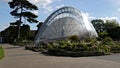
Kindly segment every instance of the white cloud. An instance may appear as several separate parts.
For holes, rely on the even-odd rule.
[[[64,6],[63,4],[61,5],[56,6],[57,10],[58,9]]]
[[[47,6],[45,7],[44,8],[44,13],[46,13],[46,14],[52,11],[53,11],[53,10],[52,6]]]
[[[58,2],[62,0],[27,0],[34,4],[38,6],[39,9],[44,9],[44,13],[48,13],[52,11],[53,9],[54,8],[50,5],[53,3],[58,1]],[[0,1],[6,2],[13,1],[11,0],[2,0]],[[34,12],[38,14],[38,12],[36,11],[32,11]],[[62,6],[64,5],[61,5],[58,7]]]
[[[0,26],[0,31],[1,31],[9,27],[9,24],[4,24],[0,25],[1,27]]]
[[[92,16],[87,12],[85,13],[84,14],[90,19],[88,20],[100,19],[104,21],[105,22],[107,20],[115,20],[119,22],[120,22],[119,19],[120,18],[115,16],[109,17],[105,16],[107,17],[99,17],[101,18]],[[120,9],[119,8],[119,10],[120,10]]]
[[[107,20],[115,20],[119,22],[120,22],[118,17],[100,17],[102,18],[92,17],[92,16],[88,18],[91,20],[96,19],[100,19],[104,21],[105,22]]]
[[[118,22],[118,17],[104,17],[102,18],[98,18],[103,20],[105,21],[108,20],[117,20]]]
[[[34,13],[36,15],[40,14],[39,13],[37,9],[36,11],[32,11],[32,13]]]
[[[89,15],[91,14],[87,12],[83,13],[88,17],[89,20],[98,19],[96,17]]]
[[[54,2],[59,1],[61,0],[29,0],[30,2],[37,5],[38,7],[38,8],[42,9],[40,8],[44,9],[44,13],[48,13],[52,11],[53,9],[54,8],[50,5]]]

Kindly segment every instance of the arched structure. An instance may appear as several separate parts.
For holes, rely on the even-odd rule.
[[[48,40],[57,39],[64,38],[69,36],[76,35],[80,38],[82,38],[82,39],[95,36],[96,38],[97,34],[93,26],[88,20],[87,16],[83,13],[76,9],[72,7],[63,7],[59,9],[52,13],[45,21],[39,30],[35,38],[35,40],[36,44],[40,42],[40,41],[44,41]]]

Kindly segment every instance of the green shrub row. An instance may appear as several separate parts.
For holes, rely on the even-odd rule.
[[[78,40],[79,39],[75,37],[77,36],[74,36],[70,37],[68,38],[70,39],[58,41],[48,42],[43,42],[39,43],[39,47],[27,47],[25,48],[30,50],[37,51],[39,52],[40,51],[46,54],[58,56],[70,56],[74,57],[85,56],[92,56],[107,55],[113,53],[120,53],[120,44],[117,43],[112,40],[111,38],[107,37],[101,41],[99,41],[95,38],[92,39]]]

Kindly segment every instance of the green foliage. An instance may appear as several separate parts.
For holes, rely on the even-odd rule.
[[[118,27],[112,28],[108,30],[109,36],[114,39],[119,40],[120,40],[120,26]]]
[[[115,20],[107,20],[105,23],[103,20],[95,19],[97,20],[93,20],[91,21],[96,30],[98,34],[99,39],[101,40],[105,38],[106,37],[110,37],[114,39],[120,39],[120,35],[119,37],[120,33],[119,23]]]
[[[38,10],[38,7],[34,5],[27,0],[13,0],[9,2],[8,3],[10,8],[14,10],[9,13],[16,18],[18,18],[18,20],[15,20],[17,21],[10,24],[17,25],[18,26],[18,30],[17,34],[18,33],[17,37],[19,40],[20,36],[20,29],[21,25],[23,22],[22,18],[23,19],[24,19],[31,23],[37,23],[38,21],[36,19],[38,16],[32,13],[31,10],[33,11],[34,10]],[[15,31],[15,30],[14,29],[14,31]]]
[[[110,37],[107,37],[101,41],[97,41],[97,39],[95,38],[83,40],[79,41],[81,40],[73,41],[75,40],[68,40],[70,39],[66,40],[57,41],[47,42],[41,42],[39,47],[41,47],[41,52],[51,55],[60,56],[69,56],[73,57],[88,56],[92,56],[107,55],[113,53],[120,53],[120,44],[115,43]],[[31,49],[34,50],[36,49]]]
[[[52,55],[67,56],[72,56],[76,57],[81,56],[88,56],[97,55],[101,55],[108,54],[110,52],[110,48],[105,45],[101,45],[100,43],[97,43],[97,40],[93,38],[94,39],[90,39],[89,42],[87,39],[87,42],[83,40],[84,41],[77,42],[79,41],[75,42],[77,41],[65,40],[64,40],[56,42],[51,42],[47,44],[47,48],[48,48],[46,53]]]
[[[106,30],[108,31],[110,29],[117,27],[119,27],[119,25],[117,21],[115,20],[107,20],[105,24]]]
[[[18,40],[17,37],[18,32],[17,31],[18,27],[16,26],[10,26],[3,31],[1,31],[1,36],[5,38],[4,39],[5,43],[12,43],[10,44],[24,40],[28,40],[30,35],[30,26],[28,25],[25,25],[21,26],[21,31],[20,38]]]
[[[111,52],[114,53],[120,53],[120,45],[111,45]]]
[[[14,26],[10,26],[3,31],[1,31],[1,36],[5,38],[4,39],[5,43],[12,43],[14,40],[15,39],[17,38],[17,28],[19,27]]]
[[[100,39],[105,39],[105,37],[108,37],[108,33],[106,32],[102,32],[98,33]]]
[[[28,39],[30,35],[30,26],[28,25],[23,24],[25,25],[21,26],[21,36],[19,36],[23,39]]]
[[[103,40],[102,39],[102,44],[109,45],[115,45],[114,41],[111,39],[113,38],[107,37]]]
[[[96,33],[103,32],[105,31],[105,26],[104,21],[100,19],[95,19],[97,20],[92,20],[91,22],[96,30],[98,32]]]
[[[79,37],[75,35],[68,37],[70,40],[74,41],[78,41],[79,39]]]
[[[38,21],[34,19],[38,17],[37,16],[28,10],[38,10],[37,6],[33,5],[33,4],[26,0],[12,0],[12,1],[8,3],[11,9],[15,9],[10,13],[12,16],[16,16],[14,17],[21,19],[19,21],[21,22],[19,23],[20,25],[22,21],[21,21],[22,17],[26,18],[28,20],[26,21],[32,22],[36,22]]]
[[[0,46],[0,60],[4,58],[5,55],[4,52],[3,48]]]

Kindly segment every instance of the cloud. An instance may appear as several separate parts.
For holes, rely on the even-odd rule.
[[[1,31],[9,27],[9,24],[4,24],[0,25],[1,27],[0,26],[0,31]]]
[[[118,19],[118,17],[103,17],[105,18],[100,18],[103,19],[110,20],[114,19]]]
[[[105,17],[101,18],[98,18],[103,20],[105,21],[108,20],[118,20],[118,17]]]
[[[37,9],[36,11],[32,11],[32,13],[34,13],[36,15],[40,14],[39,13]]]
[[[91,16],[90,13],[86,12],[84,13],[88,18],[90,20],[97,19],[97,17]]]
[[[57,10],[58,9],[64,6],[63,4],[56,6]]]
[[[52,11],[53,10],[53,6],[52,8],[51,4],[58,1],[62,1],[60,0],[29,0],[30,2],[37,5],[38,7],[39,8],[44,10],[44,13],[48,13]]]
[[[52,6],[46,6],[48,7],[44,7],[44,13],[46,14],[52,11],[53,11],[53,10]]]
[[[88,18],[89,20],[100,19],[104,21],[105,22],[107,20],[115,20],[119,22],[120,22],[119,19],[120,18],[116,16],[108,17],[109,16],[103,17],[99,17],[91,16],[90,13],[86,12],[84,13]],[[119,8],[119,10],[120,10],[120,9]]]
[[[107,20],[115,20],[119,22],[120,22],[118,17],[99,17],[101,18],[93,17],[92,16],[88,18],[91,20],[98,19],[104,20],[103,21],[105,22]]]
[[[53,11],[53,6],[51,4],[55,3],[53,2],[58,2],[62,0],[27,0],[30,2],[36,5],[36,7],[37,5],[39,9],[43,9],[44,11],[44,13],[48,13],[52,11]],[[4,2],[8,2],[13,0],[1,0]],[[62,6],[64,5],[59,5],[61,6],[57,6],[57,8]],[[33,11],[33,12],[38,13],[37,11]]]

